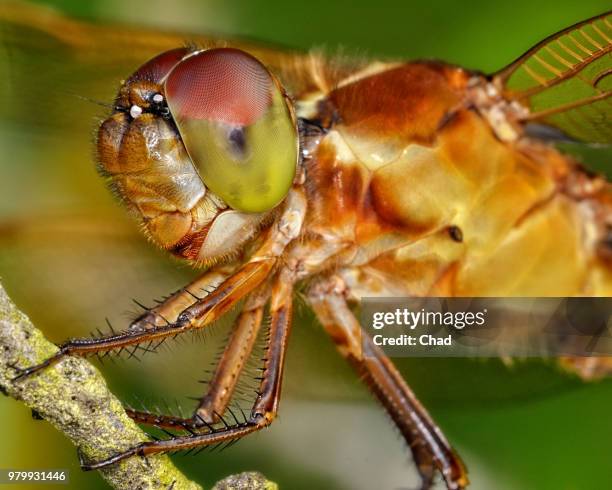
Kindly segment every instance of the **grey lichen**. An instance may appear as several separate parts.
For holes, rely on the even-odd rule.
[[[259,472],[245,472],[240,474],[228,477],[217,483],[212,490],[278,490],[278,486],[274,483],[269,481]]]

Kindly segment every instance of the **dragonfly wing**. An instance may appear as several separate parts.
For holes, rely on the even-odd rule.
[[[0,70],[3,74],[0,84],[0,117],[3,122],[18,122],[33,128],[71,128],[81,125],[84,119],[83,109],[94,106],[80,98],[85,98],[112,103],[120,80],[128,76],[141,63],[161,51],[184,44],[185,39],[177,35],[152,32],[82,23],[63,17],[49,9],[22,4],[7,3],[0,5]],[[87,115],[91,115],[92,110],[86,110]]]
[[[515,101],[527,107],[530,113],[526,118],[526,122],[542,123],[556,128],[572,138],[591,143],[612,144],[612,98],[612,11],[601,15],[579,23],[549,37],[532,48],[514,62],[493,76],[494,81],[508,100]]]
[[[163,51],[186,45],[202,48],[218,46],[231,46],[250,52],[281,78],[287,89],[294,94],[312,88],[314,76],[307,76],[312,71],[328,72],[328,60],[322,56],[293,51],[252,41],[231,40],[191,33],[162,31],[156,29],[114,24],[96,24],[70,19],[49,8],[13,2],[1,2],[0,7],[0,78],[0,120],[15,121],[36,127],[74,127],[82,125],[84,118],[83,109],[88,103],[84,99],[112,103],[121,80],[126,78],[142,64]],[[73,107],[66,107],[66,101]]]
[[[169,261],[139,235],[137,227],[126,219],[124,211],[113,201],[96,172],[92,156],[92,138],[97,124],[111,109],[93,104],[92,100],[112,104],[120,81],[141,64],[159,52],[184,44],[189,38],[184,35],[85,23],[66,18],[47,8],[0,1],[0,146],[3,150],[0,160],[0,179],[2,190],[0,202],[0,274],[4,285],[41,328],[54,333],[56,341],[68,335],[86,335],[87,331],[65,330],[93,323],[102,327],[104,314],[112,315],[107,305],[123,304],[115,310],[120,314],[129,307],[129,297],[147,301],[180,285],[192,272]],[[140,278],[135,281],[125,281],[132,273]],[[160,284],[159,291],[150,291],[150,285]]]

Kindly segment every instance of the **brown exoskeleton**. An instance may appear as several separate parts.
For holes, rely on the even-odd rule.
[[[100,169],[151,240],[174,255],[206,269],[202,276],[132,323],[127,330],[106,337],[66,341],[54,357],[21,373],[28,376],[66,356],[121,349],[208,326],[244,298],[245,302],[209,387],[191,419],[129,410],[128,414],[140,423],[185,430],[184,435],[145,443],[104,460],[86,464],[85,469],[98,469],[130,457],[231,441],[269,425],[277,415],[286,349],[290,334],[294,290],[303,283],[309,305],[343,354],[387,410],[411,448],[426,489],[439,471],[450,489],[464,489],[469,483],[464,465],[392,363],[361,329],[350,307],[367,296],[530,296],[610,295],[612,288],[611,262],[612,192],[608,181],[585,172],[577,163],[528,131],[530,122],[548,125],[584,141],[610,143],[610,14],[603,14],[551,37],[502,71],[490,77],[438,62],[378,63],[354,68],[314,55],[287,55],[235,47],[175,48],[144,64],[120,86],[114,111],[99,129],[97,147]],[[272,318],[261,384],[248,419],[218,429],[213,425],[225,413],[268,306]]]

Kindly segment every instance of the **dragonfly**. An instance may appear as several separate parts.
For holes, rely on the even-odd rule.
[[[505,68],[491,76],[440,62],[377,62],[337,59],[317,53],[296,53],[254,44],[193,36],[158,34],[90,25],[59,17],[41,18],[35,9],[7,7],[0,13],[9,56],[38,51],[38,37],[57,44],[77,62],[82,52],[101,61],[96,71],[126,69],[117,94],[97,132],[95,145],[99,171],[153,244],[203,271],[196,279],[138,317],[125,330],[64,342],[56,355],[38,366],[25,367],[18,377],[30,376],[68,355],[102,354],[127,349],[149,351],[168,337],[208,327],[238,305],[242,305],[209,386],[192,417],[127,409],[127,413],[139,423],[181,432],[167,439],[146,442],[101,461],[84,462],[83,469],[99,469],[132,457],[230,442],[269,426],[277,416],[296,293],[302,295],[339,350],[384,407],[410,447],[425,490],[439,473],[449,490],[468,487],[467,467],[388,357],[363,332],[353,312],[362,298],[410,296],[609,296],[612,289],[612,189],[604,177],[593,174],[549,143],[551,139],[566,139],[601,145],[610,144],[610,65],[611,13],[576,24],[546,39]],[[225,423],[233,393],[267,315],[270,319],[260,384],[250,412],[241,422]],[[129,54],[110,66],[101,40],[132,45]],[[11,36],[25,26],[35,33],[31,40]],[[582,361],[567,359],[579,368]]]

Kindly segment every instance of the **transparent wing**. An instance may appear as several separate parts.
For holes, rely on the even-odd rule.
[[[87,23],[68,18],[49,8],[13,2],[0,2],[0,115],[0,119],[25,124],[31,127],[75,128],[82,125],[83,121],[99,113],[91,101],[112,103],[121,79],[126,78],[140,65],[161,52],[188,44],[204,47],[229,45],[249,51],[282,77],[290,89],[303,90],[307,82],[302,73],[315,63],[326,63],[322,58],[315,59],[307,53],[297,53],[261,43],[238,40],[225,40],[199,34],[163,31],[129,26]]]
[[[124,311],[137,311],[129,303],[131,297],[146,301],[172,290],[194,273],[186,268],[178,268],[146,242],[106,190],[95,169],[92,148],[96,125],[111,111],[91,101],[112,105],[119,82],[150,57],[164,50],[184,44],[189,38],[176,34],[81,23],[64,17],[44,7],[0,2],[0,244],[0,276],[10,293],[38,324],[57,341],[67,336],[87,335],[81,328],[103,327],[103,317],[116,315],[120,326],[125,326]],[[157,284],[160,288],[153,292],[150,287]],[[109,305],[121,305],[110,312]]]
[[[529,120],[553,126],[571,137],[585,142],[607,144],[612,143],[612,102],[610,98],[612,86],[612,11],[579,23],[549,37],[531,49],[510,65],[493,76],[506,98],[524,104],[530,111]]]
[[[149,57],[165,49],[182,45],[186,40],[176,35],[159,33],[155,35],[146,31],[136,32],[127,28],[111,28],[90,24],[83,24],[63,17],[48,9],[24,4],[5,3],[0,6],[0,71],[3,75],[0,80],[0,117],[3,122],[21,123],[31,128],[55,127],[64,129],[79,126],[88,119],[91,127],[91,117],[101,111],[83,98],[112,102],[120,80]]]

